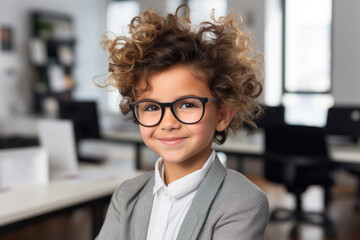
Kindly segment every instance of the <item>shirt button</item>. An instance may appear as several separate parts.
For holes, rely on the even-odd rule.
[[[169,191],[167,190],[164,191],[164,196],[167,197],[169,197]]]

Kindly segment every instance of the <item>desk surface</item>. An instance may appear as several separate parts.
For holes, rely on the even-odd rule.
[[[119,185],[126,180],[140,175],[144,171],[139,171],[121,170],[108,167],[91,166],[87,165],[81,165],[80,170],[82,171],[95,173],[90,177],[85,177],[77,179],[57,180],[44,185],[22,187],[0,191],[0,226],[8,224],[28,218],[54,211],[98,198],[104,197],[112,194]]]

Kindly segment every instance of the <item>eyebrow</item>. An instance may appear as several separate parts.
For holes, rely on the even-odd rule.
[[[190,94],[192,95],[187,95],[179,96],[172,101],[166,101],[168,102],[172,102],[177,100],[181,98],[190,97],[202,97],[194,94]],[[151,98],[145,98],[143,99],[139,99],[136,101],[153,101],[163,103],[158,100]]]

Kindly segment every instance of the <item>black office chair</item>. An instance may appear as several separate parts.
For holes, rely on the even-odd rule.
[[[327,120],[325,128],[326,135],[333,135],[346,137],[353,142],[357,142],[360,136],[360,106],[338,106],[340,105],[329,108],[327,116]]]
[[[297,229],[300,223],[308,223],[323,226],[327,235],[333,236],[334,232],[331,222],[325,212],[307,212],[303,211],[301,197],[302,193],[311,185],[319,185],[323,187],[325,195],[324,200],[325,210],[330,198],[330,188],[333,182],[330,176],[331,167],[331,163],[328,157],[327,148],[323,131],[321,128],[313,127],[288,125],[268,126],[265,129],[265,139],[264,172],[267,179],[273,182],[284,184],[289,192],[295,194],[296,208],[292,210],[282,208],[278,208],[273,211],[270,216],[270,221],[280,221],[295,220],[295,224],[290,232],[292,236],[297,233]]]
[[[77,147],[76,146],[79,161],[82,161],[96,163],[103,163],[104,159],[84,157],[79,154],[79,142],[84,139],[101,139],[96,102],[94,101],[59,101],[59,117],[62,119],[68,119],[72,121],[74,125],[75,138]]]
[[[268,126],[281,125],[285,125],[285,110],[284,106],[280,105],[278,106],[264,106],[263,108],[264,112],[262,116],[258,119],[255,121],[256,125],[260,128],[264,128]]]
[[[280,125],[284,125],[285,123],[285,110],[284,106],[280,105],[278,106],[268,106],[264,105],[262,106],[263,110],[263,113],[259,118],[254,120],[255,123],[258,128],[264,128],[267,126]],[[245,123],[243,127],[246,130],[251,132],[254,128],[248,124]]]

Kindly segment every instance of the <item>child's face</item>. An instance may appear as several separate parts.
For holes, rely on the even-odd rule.
[[[169,107],[165,107],[164,117],[158,125],[151,127],[146,127],[139,125],[141,134],[144,141],[147,146],[159,155],[168,163],[173,163],[178,164],[185,163],[191,163],[188,161],[195,161],[204,162],[210,156],[215,130],[222,131],[226,128],[233,115],[231,111],[219,111],[214,101],[206,102],[204,116],[200,122],[193,124],[184,124],[178,121],[172,113]],[[177,66],[167,70],[154,74],[149,77],[150,90],[144,93],[135,100],[137,101],[147,99],[154,100],[160,102],[172,102],[184,96],[192,96],[214,98],[206,81],[195,77],[190,67],[182,66]]]

